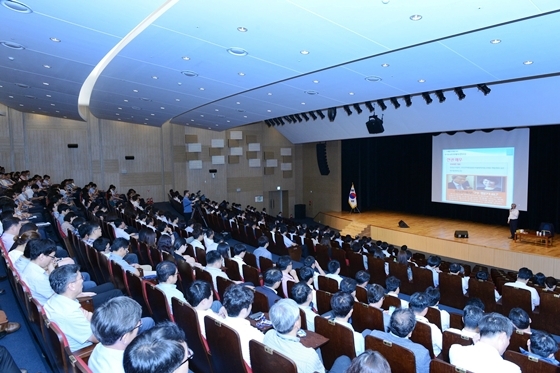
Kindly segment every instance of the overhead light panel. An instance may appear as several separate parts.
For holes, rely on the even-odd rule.
[[[392,103],[395,108],[396,109],[397,109],[401,106],[397,99],[398,98],[390,98],[390,102]]]
[[[352,115],[352,111],[350,109],[348,105],[344,105],[343,107],[348,116]]]
[[[377,100],[376,102],[382,110],[383,111],[384,111],[388,108],[387,107],[382,99]]]
[[[353,104],[354,109],[356,110],[357,114],[361,114],[362,113],[362,109],[361,109],[359,104],[355,103],[357,104]]]
[[[485,96],[491,92],[491,89],[485,84],[480,84],[476,87],[481,91],[482,91]]]
[[[458,87],[454,89],[454,91],[457,95],[459,100],[463,100],[466,96],[464,93],[462,88]]]
[[[428,106],[430,104],[434,101],[433,100],[428,92],[424,92],[423,94],[422,92],[422,96]]]
[[[411,97],[410,95],[406,95],[402,98],[404,98],[405,103],[407,107],[410,107],[412,104]]]
[[[441,104],[442,103],[446,100],[446,97],[444,95],[442,90],[439,90],[435,91],[435,94]]]

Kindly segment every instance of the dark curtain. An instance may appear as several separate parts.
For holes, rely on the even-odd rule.
[[[354,183],[358,200],[358,206],[361,211],[384,210],[492,224],[505,226],[508,214],[507,209],[484,208],[431,202],[432,134],[413,135],[342,140],[342,205],[344,211],[351,211],[347,201],[351,184]],[[531,127],[530,133],[528,203],[528,211],[520,213],[519,228],[538,229],[540,222],[550,222],[554,224],[556,231],[560,231],[560,169],[557,165],[560,161],[560,125]]]

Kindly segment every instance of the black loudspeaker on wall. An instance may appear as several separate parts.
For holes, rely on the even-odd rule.
[[[409,226],[402,220],[400,220],[398,224],[400,228],[409,228]]]
[[[319,168],[320,174],[323,175],[329,175],[330,171],[327,160],[326,145],[326,143],[318,143],[316,146],[317,163]]]
[[[457,238],[468,238],[468,231],[464,230],[456,230],[454,235],[456,239]]]

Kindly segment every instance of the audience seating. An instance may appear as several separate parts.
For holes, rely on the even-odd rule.
[[[434,287],[433,277],[433,273],[431,270],[424,268],[414,266],[416,265],[411,265],[412,272],[413,276],[413,281],[412,281],[414,292],[422,292],[426,290],[430,286]]]
[[[239,336],[237,332],[226,325],[215,319],[206,316],[204,319],[208,345],[211,353],[212,372],[244,373],[250,373],[243,359],[241,349]]]
[[[125,282],[127,289],[127,291],[131,298],[133,299],[141,305],[143,311],[142,316],[144,317],[151,316],[151,309],[148,305],[147,299],[145,291],[145,285],[141,278],[131,273],[132,272],[125,271]]]
[[[453,328],[461,330],[464,327],[463,316],[464,315],[452,312],[449,312],[450,316],[450,327]]]
[[[352,359],[355,357],[355,353],[354,338],[352,330],[342,325],[337,323],[333,320],[329,320],[322,317],[315,317],[315,331],[319,334],[329,339],[327,343],[320,347],[324,365],[327,370],[331,369],[334,362],[339,356],[345,355]]]
[[[388,341],[377,338],[371,335],[365,336],[365,350],[369,349],[380,353],[385,357],[391,368],[391,371],[395,373],[411,373],[416,372],[416,362],[414,353],[408,349]]]
[[[462,369],[455,366],[444,361],[437,359],[433,359],[430,363],[430,373],[473,373],[473,372]]]
[[[187,262],[183,260],[178,260],[176,263],[181,280],[182,287],[181,291],[185,294],[190,284],[195,281],[194,275],[194,271],[191,265]]]
[[[307,318],[305,313],[300,307],[300,319],[301,329],[308,330],[307,323]]]
[[[169,305],[166,298],[165,294],[160,290],[150,283],[145,283],[145,289],[148,302],[152,311],[152,316],[155,322],[161,322],[169,320],[173,321],[173,317],[169,309]]]
[[[441,313],[439,310],[432,307],[428,307],[428,310],[426,315],[425,316],[431,323],[436,325],[440,330],[442,330],[441,317]]]
[[[520,347],[524,349],[524,350],[528,350],[527,342],[530,338],[531,334],[527,333],[522,332],[524,331],[516,330],[514,327],[514,330],[510,338],[510,342],[506,350],[510,350],[518,352]]]
[[[249,265],[244,265],[242,266],[243,274],[243,278],[245,282],[249,282],[253,284],[255,287],[261,285],[262,281],[260,277],[258,269]]]
[[[320,290],[316,290],[316,295],[317,303],[316,307],[319,315],[325,314],[331,310],[331,307],[330,302],[332,297],[332,293]]]
[[[328,263],[330,260],[329,252],[329,248],[328,247],[324,245],[318,244],[319,245],[315,245],[316,253],[316,261],[318,262],[322,269],[326,271],[328,267]]]
[[[502,306],[502,314],[508,316],[512,308],[518,307],[524,310],[531,316],[533,312],[532,309],[532,304],[531,295],[530,291],[512,286],[502,286],[502,296],[501,300]]]
[[[418,343],[425,347],[429,352],[432,359],[435,358],[432,342],[432,335],[430,326],[424,323],[420,322],[416,322],[416,325],[414,329],[410,338],[413,342]]]
[[[401,302],[400,298],[397,297],[392,295],[385,295],[382,307],[385,310],[389,310],[390,307],[394,307],[397,308],[401,307]]]
[[[254,298],[253,302],[252,311],[253,313],[260,312],[266,313],[269,312],[269,306],[268,299],[266,295],[255,289],[254,294]]]
[[[366,304],[368,303],[367,292],[366,288],[359,286],[357,286],[356,289],[356,298],[357,298],[359,302],[366,303]]]
[[[243,279],[241,276],[238,263],[232,259],[224,258],[226,270],[226,273],[231,280],[236,281],[243,281]]]
[[[110,273],[112,273],[113,285],[114,283],[115,288],[120,290],[124,293],[128,293],[129,296],[130,294],[125,284],[124,276],[125,277],[124,273],[125,271],[120,265],[113,261],[109,260],[110,269]]]
[[[385,331],[384,324],[383,313],[384,312],[376,308],[372,307],[367,304],[359,302],[355,302],[353,308],[352,320],[352,324],[356,332],[360,333],[367,329]]]
[[[494,292],[495,288],[493,283],[489,281],[484,281],[471,278],[469,281],[469,297],[477,297],[484,303],[485,307],[485,312],[489,313],[494,312],[501,312],[501,305],[499,308],[496,302]]]
[[[197,247],[195,251],[196,251],[196,258],[197,262],[201,264],[202,266],[206,266],[207,265],[206,258],[206,252],[204,249]]]
[[[522,372],[533,373],[556,373],[560,372],[560,368],[557,366],[544,361],[527,356],[515,351],[507,350],[504,354],[504,359],[510,361],[514,363],[520,367]]]
[[[438,357],[446,362],[449,362],[449,348],[454,344],[459,344],[465,346],[472,345],[474,341],[470,337],[460,334],[449,331],[443,331],[443,339],[441,355]]]
[[[247,251],[243,259],[246,264],[254,268],[259,268],[258,265],[256,258],[256,256],[252,253]]]
[[[81,357],[70,352],[69,348],[67,346],[65,349],[67,355],[68,355],[70,363],[71,363],[72,369],[74,372],[87,373],[93,373],[89,367],[88,366],[86,361]]]
[[[223,299],[223,296],[227,288],[231,285],[236,284],[233,281],[222,277],[217,277],[217,282],[218,292],[220,299]]]
[[[155,269],[159,263],[161,263],[163,260],[162,254],[160,250],[156,248],[152,247],[149,248],[150,260],[152,264],[152,267],[155,271]]]
[[[375,258],[369,255],[368,260],[368,271],[370,275],[370,283],[376,283],[381,285],[385,287],[385,282],[387,277],[385,270],[385,261],[381,259]]]
[[[391,261],[389,263],[389,274],[396,277],[401,281],[400,288],[401,293],[409,295],[413,294],[416,291],[413,283],[408,280],[408,273],[407,271],[408,265],[403,264]],[[426,290],[424,288],[422,291]]]
[[[297,368],[294,362],[290,358],[255,340],[251,340],[249,343],[250,356],[252,372],[255,373],[268,373],[272,372],[293,373],[297,373]]]
[[[340,262],[340,275],[343,276],[349,276],[349,267],[346,260],[346,253],[347,252],[342,249],[331,248],[331,258]]]
[[[533,324],[535,328],[548,331],[548,332],[556,335],[560,335],[560,321],[558,317],[560,314],[560,294],[556,294],[551,292],[541,292],[540,297],[539,314],[533,314],[532,317]]]
[[[319,290],[321,290],[329,292],[334,294],[335,293],[339,291],[339,286],[338,282],[334,279],[324,276],[320,275],[319,277],[318,275],[318,286]]]
[[[365,270],[363,259],[363,255],[358,253],[351,252],[348,254],[349,268],[349,277],[354,278],[355,278],[356,273],[362,270]]]
[[[463,295],[462,282],[462,276],[458,275],[454,275],[449,273],[439,273],[440,303],[451,307],[459,309],[463,309],[468,298]]]
[[[273,261],[269,259],[262,256],[260,257],[259,258],[259,266],[261,273],[263,273],[267,271],[269,269],[274,267],[274,265]]]

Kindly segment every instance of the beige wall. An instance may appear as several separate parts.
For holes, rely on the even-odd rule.
[[[144,197],[153,197],[156,202],[166,200],[167,191],[172,188],[181,191],[188,188],[192,193],[200,190],[212,199],[219,201],[224,200],[254,206],[258,209],[269,208],[268,192],[280,188],[289,194],[289,211],[282,211],[286,217],[294,213],[294,204],[306,204],[306,216],[313,217],[320,211],[340,211],[340,141],[327,143],[327,155],[331,175],[321,176],[318,169],[314,144],[293,145],[276,130],[260,123],[239,127],[234,130],[242,132],[242,139],[236,144],[244,150],[237,163],[229,163],[230,148],[228,142],[231,137],[231,131],[219,132],[169,124],[164,124],[161,128],[99,119],[92,116],[84,122],[19,112],[0,105],[0,112],[6,112],[6,116],[0,116],[0,164],[9,171],[29,169],[33,173],[49,174],[56,181],[71,177],[81,186],[92,180],[103,190],[113,183],[121,193],[132,187]],[[248,141],[260,143],[261,151],[252,154],[261,160],[261,167],[249,167]],[[202,147],[202,152],[195,154],[187,154],[187,141],[194,138]],[[211,151],[225,156],[226,164],[220,165],[212,164]],[[276,159],[279,166],[269,169],[265,176],[265,155],[270,159]],[[202,161],[202,169],[190,169],[188,160],[193,157]],[[225,146],[221,149],[211,149],[212,139],[224,139]],[[292,171],[281,171],[281,163],[292,163]],[[292,156],[281,156],[281,148],[291,148]],[[71,143],[78,144],[78,149],[71,149],[66,146]],[[255,202],[255,196],[263,196],[264,202]],[[218,170],[213,179],[209,168]],[[134,156],[135,160],[125,160],[125,156]]]

